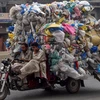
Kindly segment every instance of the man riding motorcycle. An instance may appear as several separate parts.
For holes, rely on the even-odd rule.
[[[25,62],[29,62],[32,58],[32,51],[28,49],[28,45],[26,43],[22,43],[21,46],[22,53],[21,51],[19,58],[19,59],[24,61]]]
[[[16,54],[13,62],[14,64],[12,67],[12,68],[14,71],[18,70],[23,67],[23,65],[30,61],[32,58],[32,51],[28,49],[28,45],[26,43],[22,43],[21,46],[21,52],[20,52]],[[21,64],[20,62],[21,60]],[[23,63],[22,64],[22,62],[23,62]]]

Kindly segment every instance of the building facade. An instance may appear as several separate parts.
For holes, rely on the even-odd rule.
[[[6,41],[7,37],[7,31],[6,31],[8,26],[11,25],[11,21],[9,17],[9,10],[13,5],[18,4],[24,4],[22,3],[26,4],[24,3],[29,3],[29,4],[33,2],[33,1],[36,2],[45,3],[55,1],[53,0],[0,0],[0,51],[2,51],[6,50],[5,47],[4,42]],[[60,1],[62,0],[57,0]]]
[[[100,8],[100,0],[88,0],[91,4],[92,5],[94,6],[94,10],[92,11],[92,15],[98,19],[100,19],[100,12],[99,14]]]
[[[11,24],[11,20],[9,18],[9,14],[7,13],[0,13],[0,51],[4,51],[5,49],[4,43],[7,37],[7,27]]]

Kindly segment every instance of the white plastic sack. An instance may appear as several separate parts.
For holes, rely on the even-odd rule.
[[[33,4],[33,5],[32,9],[38,12],[39,13],[43,14],[44,15],[46,14],[42,11],[41,10],[38,6]]]
[[[21,25],[16,24],[15,28],[14,29],[14,34],[20,34],[21,33],[23,28],[22,27]]]
[[[88,57],[90,57],[91,59],[92,55],[90,51],[89,50],[87,53]]]
[[[16,5],[12,7],[9,12],[10,18],[13,19],[13,18],[16,14],[17,12],[21,10],[21,7],[18,5]]]
[[[86,32],[83,30],[79,30],[80,35],[83,37],[85,36]]]
[[[65,40],[68,46],[70,46],[70,44],[71,44],[69,39],[67,38],[65,38]]]
[[[82,75],[84,76],[80,78],[83,79],[87,79],[88,77],[88,76],[85,71],[85,70],[82,69],[84,68],[79,67],[78,70],[81,75]]]
[[[65,61],[72,62],[76,59],[75,58],[72,54],[68,54],[66,53],[64,55],[63,53],[62,59]]]
[[[87,1],[80,1],[79,4],[82,5],[89,5],[91,4]]]
[[[22,19],[23,24],[28,25],[29,24],[27,12],[26,12],[23,17],[23,21]]]
[[[41,24],[45,24],[44,23],[46,24],[46,18],[41,17],[40,20]]]
[[[65,34],[63,31],[58,30],[52,33],[52,35],[56,38],[54,39],[58,42],[61,42],[61,44],[64,40]]]
[[[88,43],[88,47],[90,50],[93,46],[93,43],[89,42]]]
[[[22,20],[23,17],[21,13],[19,11],[16,15],[17,20]]]
[[[77,79],[83,79],[81,80],[86,79],[87,79],[87,76],[84,70],[81,68],[78,69],[79,71],[79,74],[78,71],[77,71],[73,68],[70,67],[70,66],[63,62],[59,62],[58,66],[62,74],[63,72],[66,76],[66,77],[70,76],[69,77],[79,80]],[[63,79],[64,79],[64,78],[63,77]]]
[[[63,72],[69,71],[68,70],[68,69],[70,66],[63,62],[59,62],[58,67],[62,73]]]
[[[90,11],[92,9],[88,6],[87,8],[87,6],[83,8],[87,11]]]
[[[22,24],[22,20],[18,20],[17,19],[16,24],[21,26]]]
[[[13,52],[15,53],[19,51],[20,49],[20,45],[17,43],[13,44],[15,45]]]
[[[89,58],[86,60],[92,62],[90,63],[95,63],[93,59]]]
[[[67,74],[68,76],[78,80],[79,79],[84,79],[84,75],[83,74],[79,74],[74,68],[69,67],[68,72],[67,70]]]

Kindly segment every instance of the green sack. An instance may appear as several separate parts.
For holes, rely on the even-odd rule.
[[[49,57],[50,61],[50,65],[53,66],[57,64],[61,58],[58,53],[57,51],[52,52],[54,53],[50,53]]]

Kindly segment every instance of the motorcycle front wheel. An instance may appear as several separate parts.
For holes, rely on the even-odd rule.
[[[6,84],[3,90],[3,92],[0,92],[0,100],[3,100],[7,97],[8,91]],[[0,89],[1,91],[2,84],[0,84]]]

